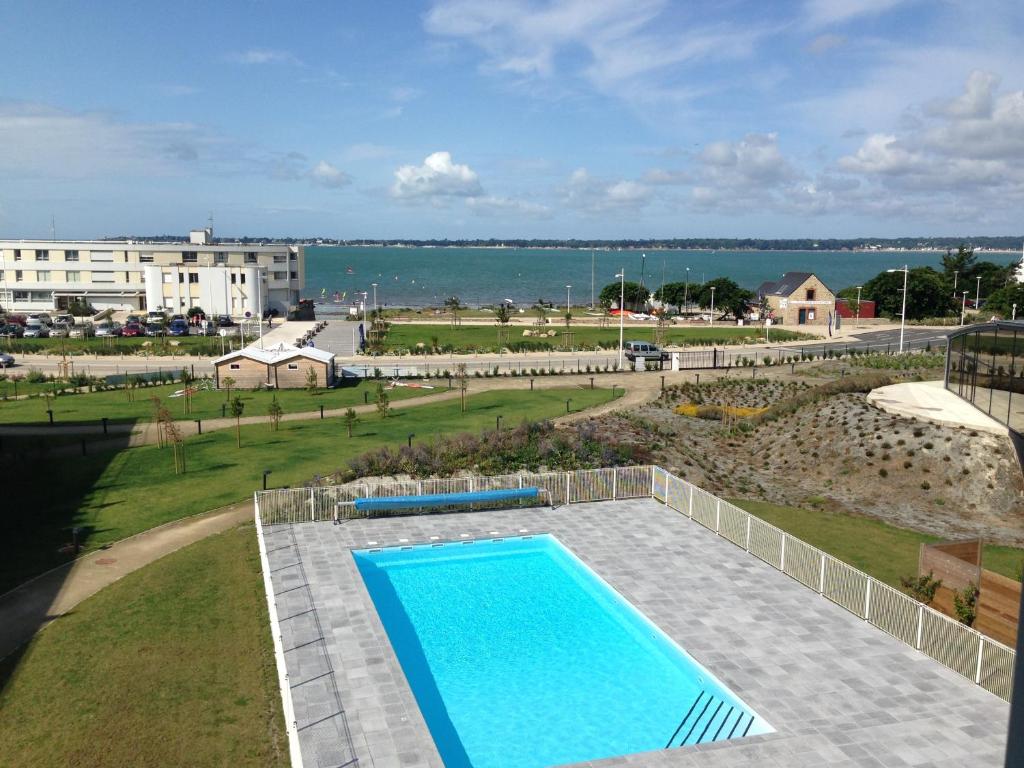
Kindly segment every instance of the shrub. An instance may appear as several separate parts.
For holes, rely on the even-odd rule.
[[[927,575],[923,575],[900,578],[901,584],[907,592],[918,601],[928,605],[932,602],[936,593],[942,582],[934,578],[934,574],[930,571]]]
[[[930,490],[931,486],[929,482],[926,480],[921,483],[920,487],[925,491]]]
[[[880,477],[884,478],[888,476],[888,472],[886,468],[883,467],[878,470],[878,473]]]
[[[979,589],[972,583],[960,591],[956,591],[953,596],[954,610],[959,621],[969,627],[972,626],[976,618],[976,609],[977,599],[979,595]]]

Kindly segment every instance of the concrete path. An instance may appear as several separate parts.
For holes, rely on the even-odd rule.
[[[991,418],[964,400],[944,388],[942,381],[925,381],[894,384],[876,389],[868,394],[867,401],[882,410],[896,415],[925,421],[946,426],[960,426],[983,432],[1000,435],[1008,435],[1007,427]]]
[[[84,600],[126,575],[183,547],[253,518],[252,501],[246,502],[170,523],[85,554],[72,562],[49,571],[0,596],[0,659],[6,657],[32,638],[34,634],[73,609]]]

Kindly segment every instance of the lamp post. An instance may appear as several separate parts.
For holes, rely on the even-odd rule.
[[[570,312],[570,299],[571,285],[566,285],[567,295],[566,312],[567,316]]]
[[[909,266],[905,265],[902,269],[890,269],[886,271],[890,273],[903,272],[904,276],[903,297],[902,303],[901,318],[899,353],[902,354],[904,349],[905,312],[906,310],[907,286],[909,271]]]
[[[619,314],[620,321],[619,326],[618,368],[621,369],[623,365],[624,329],[624,268],[622,268],[619,273],[614,276],[620,279],[620,291]]]
[[[710,324],[713,328],[714,320],[714,304],[715,286],[710,286],[711,295],[710,318]]]
[[[263,348],[263,325],[262,320],[263,311],[262,304],[263,282],[263,267],[258,265],[257,270],[258,277],[257,284],[258,316],[259,336],[259,345],[262,350]]]
[[[977,282],[976,297],[975,308],[976,310],[980,308],[980,289],[981,275],[976,278]]]
[[[377,289],[378,283],[372,283],[373,293],[373,308],[374,316],[376,316],[378,307],[377,302]]]
[[[967,291],[962,291],[962,306],[961,319],[960,326],[962,327],[965,323],[966,303]]]
[[[1017,304],[1015,302],[1012,306],[1012,313],[1011,320],[1015,320],[1017,308]]]
[[[953,293],[954,299],[957,292],[958,271],[954,271],[954,280]]]
[[[859,324],[860,307],[862,286],[857,286],[857,298],[856,317],[855,324]]]
[[[690,267],[686,267],[685,272],[686,272],[684,288],[684,307],[683,309],[685,315],[688,305],[688,286]]]

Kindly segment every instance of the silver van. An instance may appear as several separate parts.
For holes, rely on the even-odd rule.
[[[641,341],[626,341],[624,348],[625,357],[632,362],[638,359],[648,361],[660,361],[669,359],[668,353],[662,350],[653,343]]]

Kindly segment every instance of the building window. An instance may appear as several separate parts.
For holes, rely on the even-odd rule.
[[[292,261],[297,261],[297,253],[293,252],[289,252],[289,260]]]
[[[20,261],[22,257],[21,256],[21,250],[19,249],[15,249],[13,253],[13,260],[16,261]]]
[[[806,301],[815,301],[815,289],[806,289]]]
[[[178,280],[179,284],[183,284],[185,281],[185,274],[179,272],[178,275]]]
[[[233,286],[237,283],[237,275],[233,273],[230,276],[230,281]]]
[[[15,301],[27,301],[29,296],[29,291],[14,291],[13,296]]]
[[[244,252],[244,262],[247,264],[253,264],[257,263],[257,252]]]
[[[285,254],[274,254],[273,259],[273,263],[278,264],[285,263],[286,259]]]
[[[140,254],[139,259],[139,263],[153,263],[154,259],[153,254]]]
[[[188,278],[188,284],[196,284],[199,282],[198,277],[199,277],[198,273],[189,273]]]
[[[40,270],[42,271],[37,271],[36,276],[37,281],[42,282],[46,282],[50,280],[51,274],[50,270]]]
[[[79,252],[76,250],[65,250],[65,261],[74,262],[79,261]]]
[[[288,363],[287,366],[288,370],[296,371],[299,369],[299,365],[296,363]]]
[[[808,310],[808,320],[811,321],[815,320],[815,310],[811,309],[812,310]]]
[[[16,270],[15,273],[15,281],[18,282],[22,282],[23,280],[23,271],[21,270]]]
[[[277,280],[286,280],[288,273],[286,272],[272,272],[272,279]]]
[[[246,276],[244,273],[240,275],[240,283],[244,285],[245,283],[246,285]]]
[[[217,252],[219,253],[215,253],[215,264],[227,264],[227,254],[222,252]]]
[[[49,261],[49,251],[37,249],[35,252],[35,261]]]
[[[198,255],[197,252],[182,252],[182,259],[184,263],[197,263],[197,259]]]
[[[80,282],[81,278],[81,273],[78,271],[67,271],[66,274],[66,282]]]
[[[240,370],[241,368],[240,364],[238,363],[230,363],[229,365],[229,369],[232,370]]]

